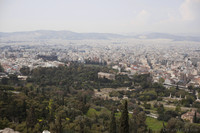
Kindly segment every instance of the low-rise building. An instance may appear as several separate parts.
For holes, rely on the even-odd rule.
[[[98,78],[105,78],[111,80],[115,80],[115,75],[110,73],[99,72],[98,74]]]
[[[197,118],[200,118],[200,114],[197,112],[194,110],[191,111],[186,113],[182,115],[181,114],[181,119],[188,121],[192,123],[193,123],[193,119],[195,114],[195,111],[196,113]]]

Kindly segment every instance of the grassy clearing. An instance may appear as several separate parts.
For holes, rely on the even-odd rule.
[[[32,85],[32,83],[28,83],[27,82],[26,87],[30,88]]]
[[[149,128],[153,130],[155,132],[159,132],[163,126],[163,121],[160,121],[154,118],[148,117],[146,119],[146,123],[148,127]],[[104,112],[112,113],[110,111],[104,108],[103,108],[99,111],[95,110],[97,109],[91,108],[90,108],[87,113],[86,115],[91,118],[93,118],[96,116],[94,115],[99,115]],[[117,112],[119,113],[115,113],[115,117],[118,119],[120,118],[121,114],[121,112]],[[132,114],[129,114],[129,118],[133,117],[132,116]],[[168,123],[164,122],[165,125],[168,125],[166,124]]]
[[[115,113],[115,117],[118,118],[120,118],[121,114],[121,112],[117,112],[119,113]]]
[[[147,117],[146,122],[146,123],[148,127],[149,128],[150,128],[154,131],[160,131],[163,126],[163,121],[160,121],[156,119],[149,117]],[[165,124],[166,126],[166,122],[164,122]]]

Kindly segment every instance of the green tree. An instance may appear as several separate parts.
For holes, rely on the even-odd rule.
[[[144,105],[145,109],[150,109],[151,108],[151,104],[147,104],[147,102],[145,100],[143,107]]]
[[[128,113],[127,100],[125,100],[124,105],[121,116],[120,121],[120,133],[129,133],[129,118]]]
[[[159,115],[164,114],[165,109],[164,108],[163,104],[160,104],[157,109],[157,111]]]
[[[27,113],[27,119],[26,120],[27,128],[29,128],[33,129],[37,121],[35,114],[35,108],[34,107],[30,107],[30,108]]]
[[[54,122],[55,120],[55,109],[56,109],[53,99],[50,99],[49,102],[48,106],[49,112],[49,116],[48,121],[50,122]]]
[[[193,90],[193,86],[189,85],[191,86],[188,86],[188,90],[191,91]]]
[[[178,107],[177,105],[175,109],[176,113],[180,114],[179,113],[181,112],[181,108],[178,104]]]
[[[52,122],[48,125],[50,125],[50,132],[54,133],[55,131],[56,133],[56,127],[55,123]]]
[[[81,133],[87,133],[90,127],[91,130],[92,123],[91,125],[91,121],[88,117],[79,115],[79,116],[76,117],[73,123],[75,124],[75,130],[76,130]]]
[[[195,110],[195,113],[193,117],[193,123],[197,123],[197,114]]]
[[[179,87],[177,82],[176,89],[177,90],[179,90]]]
[[[163,84],[165,82],[164,78],[159,78],[159,83]]]
[[[146,116],[144,112],[140,112],[137,116],[136,119],[137,129],[137,133],[143,133],[147,131],[147,125],[145,124],[146,118]]]
[[[1,79],[1,81],[3,85],[7,85],[9,80],[8,78],[4,77]]]
[[[142,110],[142,113],[139,109],[139,107],[136,107],[133,111],[133,115],[131,121],[130,121],[132,126],[130,126],[131,129],[130,130],[131,132],[136,133],[143,133],[148,131],[147,128],[147,126],[145,122],[146,120],[146,116],[144,112]]]
[[[0,72],[4,72],[4,69],[0,63]]]
[[[9,121],[5,116],[4,118],[0,118],[0,129],[5,129],[3,128],[9,127]]]
[[[114,110],[111,114],[110,128],[110,133],[116,133],[116,123]]]
[[[171,118],[168,122],[167,127],[166,125],[166,129],[167,133],[176,133],[181,130],[184,129],[184,123],[180,120],[175,118]]]
[[[184,128],[184,129],[188,129],[183,131],[185,131],[185,133],[199,133],[200,131],[200,126],[198,124],[194,123],[185,123]]]
[[[60,115],[58,115],[58,117],[56,119],[55,124],[57,133],[62,133],[63,130],[62,119]]]
[[[20,70],[21,74],[26,76],[30,74],[30,68],[28,67],[22,67]]]
[[[148,133],[153,133],[152,129],[149,128],[148,131]]]
[[[139,113],[140,112],[139,107],[136,107],[133,111],[133,117],[132,115],[131,125],[133,125],[129,127],[132,128],[130,130],[134,132],[132,133],[137,133],[137,129],[138,129],[136,121],[137,119],[137,117]]]
[[[15,74],[11,74],[10,76],[9,74],[9,78],[13,83],[17,83],[18,79],[18,76]]]

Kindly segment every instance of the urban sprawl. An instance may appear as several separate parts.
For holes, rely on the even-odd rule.
[[[185,88],[191,85],[198,86],[200,85],[200,47],[198,42],[176,42],[168,40],[161,39],[153,40],[147,40],[131,39],[127,40],[123,39],[121,40],[85,40],[57,41],[55,44],[55,41],[29,42],[26,43],[22,42],[15,42],[4,44],[3,42],[0,46],[0,62],[4,69],[6,73],[1,73],[1,77],[8,76],[5,74],[12,74],[14,73],[20,75],[20,68],[24,67],[28,67],[32,69],[39,67],[56,67],[60,65],[63,65],[67,62],[76,62],[88,64],[108,65],[117,70],[119,74],[125,74],[129,75],[150,73],[153,78],[153,82],[158,82],[162,80],[166,86],[176,86],[177,84],[181,87]],[[30,42],[30,45],[26,44]]]

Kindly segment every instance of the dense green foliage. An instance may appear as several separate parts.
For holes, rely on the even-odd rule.
[[[31,71],[27,68],[22,68],[20,72],[24,75],[29,75],[29,78],[25,81],[18,80],[17,75],[9,75],[9,79],[2,79],[0,87],[0,130],[6,127],[10,127],[18,131],[23,132],[40,132],[46,129],[52,132],[80,132],[109,131],[110,116],[110,112],[103,112],[99,114],[95,114],[94,116],[87,116],[87,113],[91,106],[95,107],[97,109],[103,107],[107,108],[110,110],[114,108],[120,104],[119,102],[104,100],[97,98],[93,98],[93,90],[97,88],[110,87],[114,87],[127,86],[131,83],[126,84],[131,81],[127,76],[120,75],[116,76],[116,80],[113,81],[105,79],[98,79],[97,74],[99,71],[114,73],[113,70],[106,67],[98,67],[86,66],[79,64],[72,64],[69,66],[61,66],[57,68],[38,68]]]
[[[151,132],[146,123],[145,124],[146,118],[145,110],[154,109],[156,110],[159,116],[158,120],[168,121],[176,117],[180,117],[181,110],[177,108],[177,111],[166,110],[162,104],[151,106],[147,101],[155,100],[164,96],[169,96],[169,94],[187,96],[187,99],[178,102],[177,105],[191,105],[199,108],[200,106],[198,103],[194,102],[194,95],[181,90],[171,89],[166,89],[161,83],[152,83],[152,79],[149,74],[139,75],[134,75],[131,79],[126,75],[116,75],[116,80],[109,80],[105,78],[99,79],[97,75],[100,71],[116,74],[116,71],[104,66],[91,66],[73,63],[69,66],[63,66],[48,68],[37,68],[31,71],[29,68],[21,68],[21,74],[30,76],[26,81],[19,80],[15,74],[9,75],[9,78],[1,78],[0,89],[0,129],[7,127],[12,128],[23,133],[36,133],[41,132],[44,130],[49,130],[53,133],[72,133],[76,132],[87,133],[109,132],[116,133],[120,131],[126,133],[130,132],[135,133]],[[119,101],[115,101],[111,99],[105,99],[94,96],[94,89],[98,89],[100,93],[102,88],[114,88],[109,94],[112,97],[118,97],[122,99],[125,94],[129,99],[123,104]],[[116,90],[120,87],[129,87],[132,91],[121,90],[120,92]],[[189,125],[184,123],[183,127],[187,126],[187,127],[191,128],[195,125]],[[165,128],[172,129],[169,122]]]
[[[118,75],[116,76],[116,80],[109,80],[105,78],[103,79],[98,79],[98,77],[97,73],[101,71],[106,72],[114,73],[114,71],[106,67],[99,66],[99,67],[86,66],[79,64],[73,64],[69,67],[61,66],[57,68],[38,68],[33,70],[31,74],[32,78],[27,79],[29,82],[33,82],[41,86],[51,86],[53,85],[67,88],[71,86],[78,90],[83,89],[90,89],[106,87],[114,87],[112,88],[123,86],[130,86],[130,80],[128,76]]]

